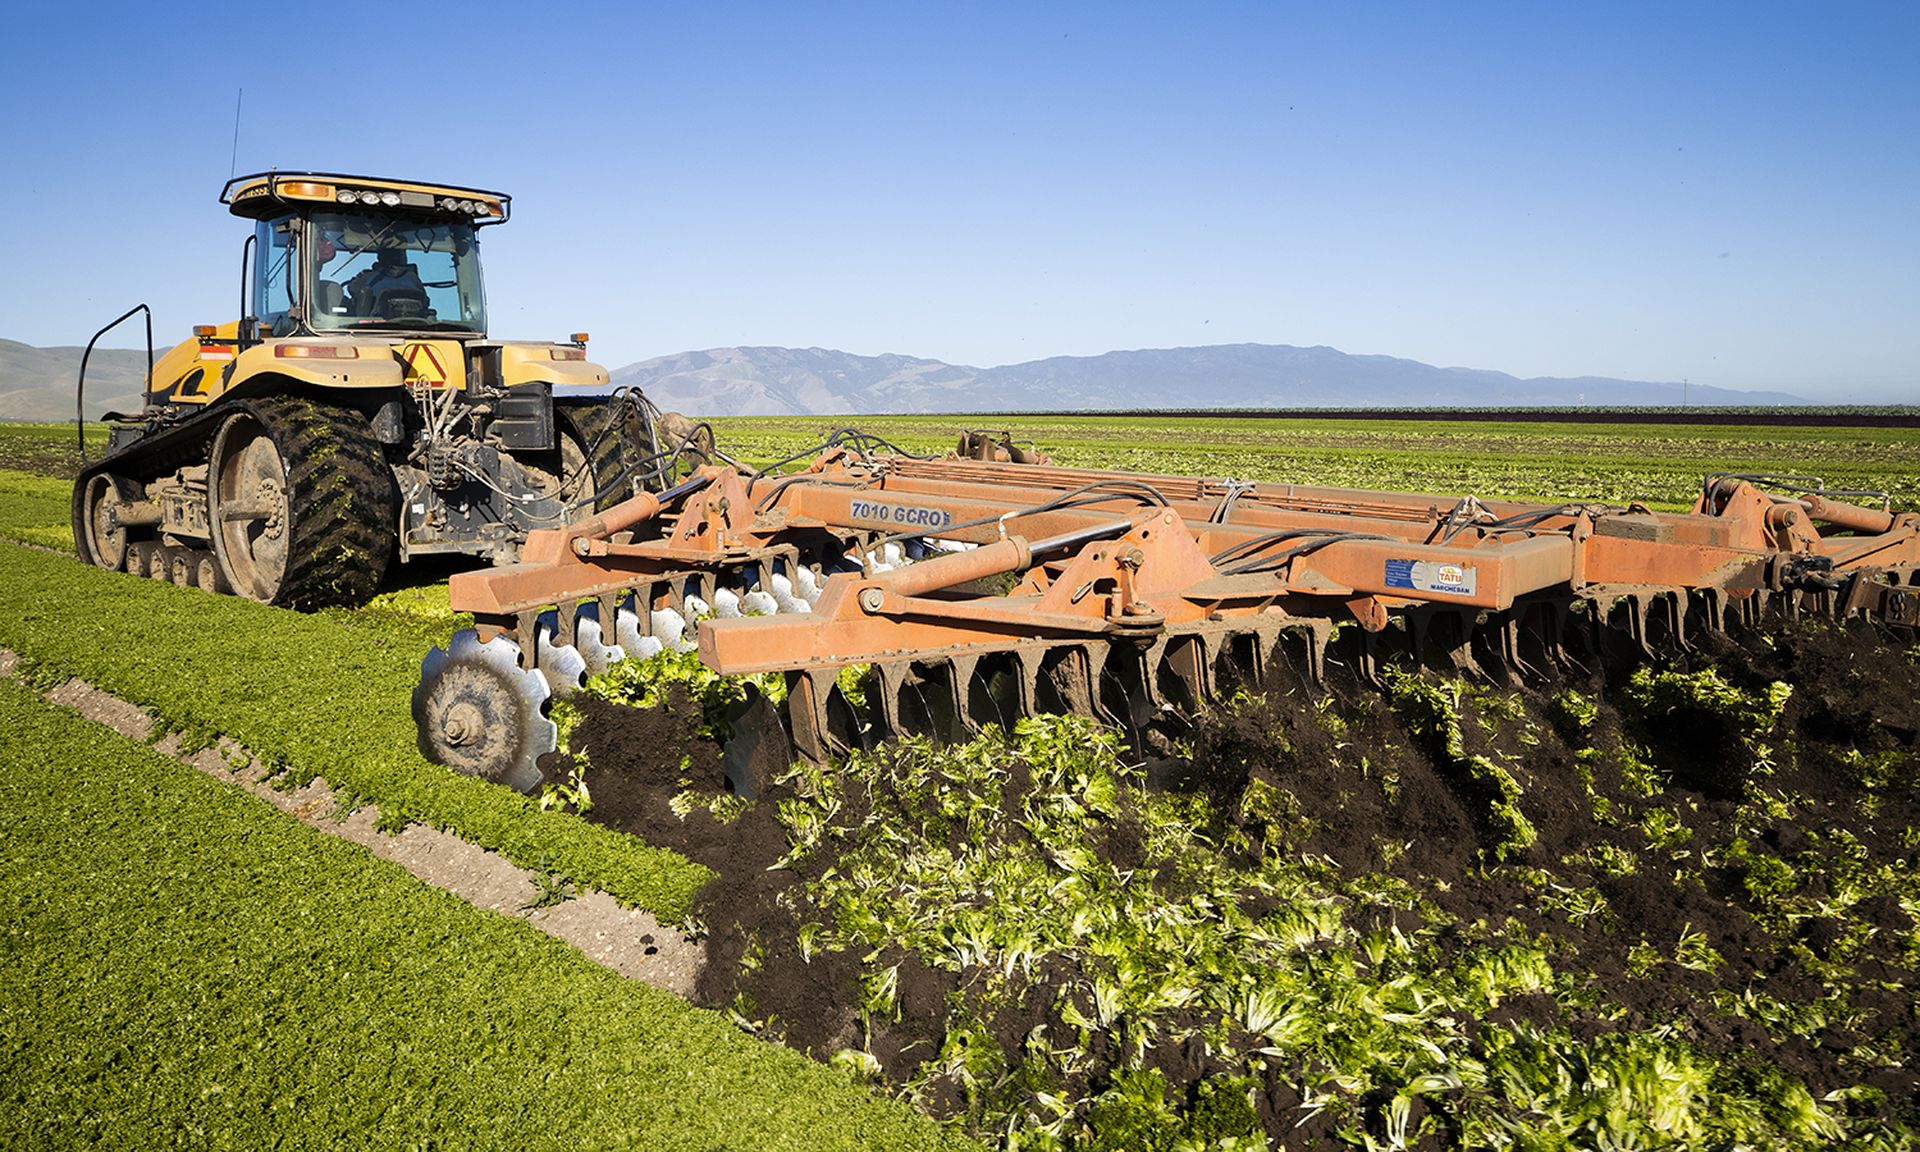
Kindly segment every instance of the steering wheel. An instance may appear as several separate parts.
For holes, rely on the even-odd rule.
[[[401,289],[388,291],[380,295],[376,302],[376,314],[382,318],[392,320],[427,318],[430,310],[424,293]]]

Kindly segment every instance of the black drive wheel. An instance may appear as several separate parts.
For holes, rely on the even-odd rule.
[[[594,476],[586,466],[586,450],[584,445],[574,434],[563,432],[560,436],[560,452],[561,474],[564,483],[569,480],[561,495],[570,504],[594,498],[597,492]]]
[[[392,473],[360,412],[297,397],[270,397],[240,402],[215,437],[211,456],[209,515],[217,564],[224,582],[236,593],[269,604],[306,608],[364,603],[377,589],[394,549],[396,498]]]
[[[106,475],[96,475],[87,482],[82,498],[81,544],[86,553],[83,558],[103,568],[119,570],[126,566],[128,550],[127,529],[119,522],[119,512],[122,504],[111,478]]]
[[[568,508],[566,519],[571,520],[587,515],[588,501],[594,500],[597,490],[593,471],[586,466],[586,443],[567,421],[562,421],[558,433],[557,472],[539,464],[521,461],[537,492],[544,497],[558,497]],[[553,455],[549,454],[547,460],[553,463]]]
[[[568,406],[559,410],[562,456],[569,473],[581,463],[589,464],[584,473],[586,478],[569,497],[569,504],[594,496],[594,510],[603,510],[628,498],[635,492],[634,479],[645,479],[639,466],[648,453],[643,445],[636,442],[619,406],[610,404]],[[586,515],[585,505],[573,515]]]

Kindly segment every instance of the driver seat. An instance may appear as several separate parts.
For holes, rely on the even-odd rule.
[[[343,289],[338,282],[322,279],[316,282],[315,305],[318,313],[323,316],[334,316],[348,314]]]

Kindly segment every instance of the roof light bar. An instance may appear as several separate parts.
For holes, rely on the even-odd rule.
[[[303,181],[293,181],[276,184],[276,190],[280,195],[291,198],[325,200],[335,196],[333,185],[323,183]]]

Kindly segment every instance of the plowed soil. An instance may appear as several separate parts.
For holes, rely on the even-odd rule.
[[[1804,1083],[1815,1097],[1866,1084],[1862,1104],[1886,1124],[1920,1120],[1920,1081],[1903,1059],[1916,1046],[1914,925],[1894,895],[1859,896],[1860,876],[1877,867],[1910,876],[1920,849],[1920,796],[1909,784],[1920,746],[1920,674],[1911,651],[1883,636],[1814,624],[1725,644],[1694,665],[1713,664],[1730,684],[1758,689],[1783,680],[1794,692],[1760,748],[1735,743],[1713,716],[1677,712],[1651,719],[1624,705],[1622,669],[1512,692],[1520,713],[1501,724],[1463,723],[1467,753],[1511,746],[1513,732],[1531,730],[1521,808],[1538,833],[1533,844],[1496,866],[1485,798],[1466,788],[1431,733],[1415,729],[1385,692],[1355,683],[1309,688],[1278,668],[1264,698],[1202,722],[1173,755],[1149,765],[1155,788],[1209,793],[1227,813],[1253,780],[1284,790],[1296,806],[1297,851],[1328,856],[1346,875],[1389,874],[1413,886],[1447,914],[1442,937],[1465,950],[1496,927],[1510,938],[1551,937],[1557,970],[1589,972],[1594,1003],[1573,1007],[1549,994],[1510,998],[1468,1030],[1527,1023],[1586,1037],[1664,1027],[1746,1068],[1778,1067]],[[595,804],[589,817],[685,852],[719,873],[698,904],[708,956],[697,999],[719,1009],[748,999],[790,1045],[822,1058],[855,1043],[860,991],[854,957],[828,953],[804,962],[793,940],[806,910],[803,887],[833,861],[815,856],[796,869],[768,870],[789,844],[773,813],[778,787],[731,823],[672,809],[676,793],[720,790],[715,749],[684,720],[697,709],[640,711],[586,701],[574,745],[590,753]],[[974,983],[899,952],[901,1022],[877,1027],[870,1046],[888,1080],[901,1085],[936,1051]],[[1851,996],[1846,1021],[1807,1034],[1716,1009],[1714,995],[1759,992],[1790,1005],[1831,1001],[1836,983]],[[1060,1024],[1061,1007],[1044,966],[1019,1000],[984,1012],[1004,1050],[1013,1051],[1036,1023]],[[1275,1147],[1316,1147],[1329,1134],[1324,1119],[1299,1126],[1298,1092],[1271,1074],[1256,1109]],[[1190,1107],[1220,1062],[1194,1044],[1153,1049],[1148,1058]],[[1636,946],[1674,939],[1685,929],[1722,959],[1696,968],[1635,963]],[[1577,919],[1544,904],[1524,869],[1544,870],[1562,888],[1598,892],[1606,912]],[[1689,852],[1651,846],[1640,819],[1658,808],[1676,814]],[[1571,685],[1599,703],[1590,728],[1570,730],[1552,699]],[[1581,752],[1625,745],[1656,767],[1649,787],[1623,777],[1620,757]],[[1139,835],[1122,819],[1108,833],[1108,859],[1140,854]],[[935,1081],[919,1102],[937,1114],[959,1113],[963,1099]],[[1084,1090],[1098,1091],[1119,1066],[1096,1046]],[[1370,777],[1358,778],[1337,746],[1366,749]],[[1769,815],[1740,802],[1759,790],[1780,800]],[[1875,770],[1903,775],[1891,787]]]

